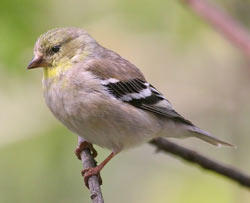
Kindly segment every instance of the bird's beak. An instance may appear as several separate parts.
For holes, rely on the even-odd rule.
[[[38,56],[35,56],[29,64],[28,63],[27,69],[32,69],[40,67],[45,67],[49,65],[43,60],[43,56],[41,55]]]

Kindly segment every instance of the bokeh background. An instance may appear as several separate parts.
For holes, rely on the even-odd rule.
[[[103,45],[117,52],[134,63],[144,72],[147,79],[162,92],[164,93],[178,111],[196,124],[219,137],[237,145],[238,149],[221,148],[219,149],[195,139],[172,140],[182,145],[187,146],[217,160],[236,166],[246,173],[250,173],[249,145],[250,139],[250,94],[250,66],[246,58],[233,46],[179,1],[173,0],[101,0],[45,0],[41,1],[25,0],[1,0],[0,11],[0,157],[0,203],[28,203],[32,202],[41,203],[48,202],[65,203],[90,202],[88,191],[83,186],[83,181],[80,175],[81,162],[76,159],[73,152],[77,142],[76,136],[71,133],[54,118],[45,105],[42,95],[41,80],[43,70],[26,71],[26,67],[33,54],[33,46],[38,36],[52,27],[75,26],[84,28]],[[138,148],[122,153],[109,163],[102,173],[104,184],[102,188],[106,202],[115,203],[153,203],[239,203],[250,203],[250,195],[248,190],[216,174],[202,170],[173,157],[155,152],[153,147],[146,144]],[[250,0],[213,0],[242,23],[246,27],[250,28]],[[98,161],[103,160],[109,152],[98,147],[99,154]]]

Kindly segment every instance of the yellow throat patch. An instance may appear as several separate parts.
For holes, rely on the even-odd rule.
[[[72,67],[72,63],[68,62],[63,62],[65,63],[62,63],[56,66],[48,68],[44,68],[44,69],[43,73],[44,72],[43,76],[44,74],[44,79],[54,79],[58,78],[58,76],[62,73],[66,71],[70,68]]]

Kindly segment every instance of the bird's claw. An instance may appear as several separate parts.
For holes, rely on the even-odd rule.
[[[76,148],[75,153],[75,154],[80,161],[81,159],[81,153],[84,149],[88,148],[90,150],[91,154],[94,158],[97,156],[97,152],[94,148],[92,144],[86,141],[82,141],[84,142],[81,142],[79,146]]]
[[[96,167],[84,169],[81,173],[84,178],[85,185],[88,189],[89,187],[88,181],[90,177],[95,175],[96,177],[97,175],[98,180],[100,185],[102,185],[102,179],[100,175],[100,169],[97,165]]]

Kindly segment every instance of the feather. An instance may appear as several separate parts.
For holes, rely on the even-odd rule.
[[[184,123],[188,125],[194,125],[189,121],[187,120],[179,114],[173,109],[169,103],[159,91],[157,91],[155,87],[144,81],[137,78],[125,81],[117,81],[111,78],[103,81],[102,83],[107,89],[110,94],[116,98],[133,106],[150,112],[155,114],[161,116],[174,120],[174,121]],[[159,102],[163,101],[164,100],[167,105],[163,106],[158,106]]]

